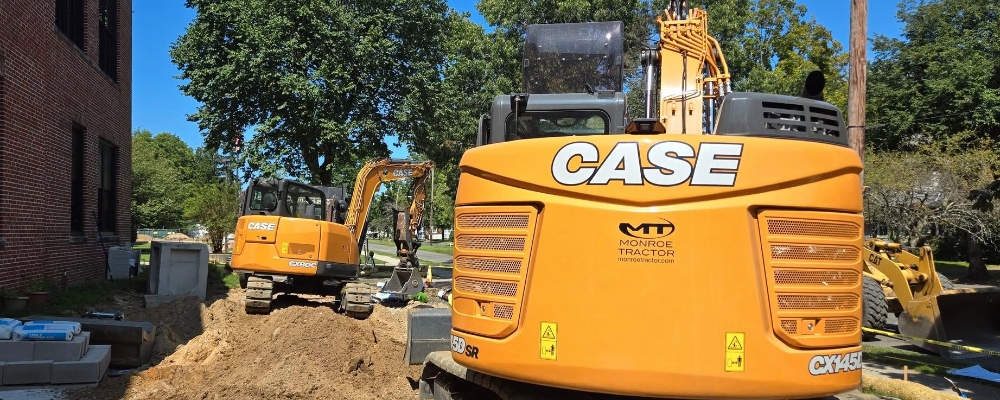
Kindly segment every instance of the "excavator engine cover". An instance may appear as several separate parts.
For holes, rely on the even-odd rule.
[[[904,335],[957,344],[995,350],[1000,350],[1000,289],[955,289],[943,291],[940,295],[917,298],[904,305],[904,311],[898,316],[898,328],[900,333]],[[907,340],[915,345],[934,352],[946,358],[968,358],[986,356],[982,354],[916,340]]]

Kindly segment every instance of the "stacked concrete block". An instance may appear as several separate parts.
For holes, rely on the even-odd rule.
[[[90,332],[77,330],[80,325],[47,325],[41,330],[36,323],[33,330],[9,319],[0,319],[0,324],[13,328],[10,337],[0,336],[0,386],[13,386],[47,384],[75,384],[98,383],[106,373],[110,362],[110,345],[90,345]],[[63,333],[70,340],[51,340],[59,335],[44,335],[40,333]],[[38,340],[47,336],[49,340]]]

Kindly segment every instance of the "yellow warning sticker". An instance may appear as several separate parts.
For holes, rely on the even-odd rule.
[[[726,348],[725,371],[728,372],[744,372],[745,368],[745,340],[744,333],[728,332],[726,334]]]
[[[540,358],[548,360],[557,360],[557,339],[558,337],[557,324],[550,322],[542,322],[540,332]]]
[[[283,242],[281,246],[281,252],[282,254],[286,254],[288,253],[289,243],[287,242]]]

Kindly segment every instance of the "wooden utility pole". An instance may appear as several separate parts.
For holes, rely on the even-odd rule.
[[[864,161],[865,114],[866,96],[866,77],[867,63],[866,56],[867,0],[851,0],[850,19],[849,68],[848,119],[848,131],[850,147],[858,153],[859,157]],[[862,185],[864,176],[862,172]]]

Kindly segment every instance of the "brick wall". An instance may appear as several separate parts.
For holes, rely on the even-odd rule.
[[[84,47],[80,49],[55,26],[57,0],[0,0],[0,239],[0,289],[20,287],[22,281],[44,276],[61,283],[75,284],[84,281],[104,278],[104,260],[92,213],[97,210],[99,147],[100,138],[117,145],[116,222],[113,228],[101,227],[115,235],[105,246],[128,242],[131,229],[131,100],[132,8],[130,0],[118,0],[118,78],[116,83],[99,68],[99,0],[84,0]],[[71,233],[72,134],[74,123],[85,126],[84,227],[82,234]]]

